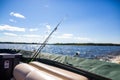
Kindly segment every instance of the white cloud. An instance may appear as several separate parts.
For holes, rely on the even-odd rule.
[[[9,19],[10,22],[12,22],[16,23],[16,21],[12,19]]]
[[[17,35],[18,34],[10,33],[5,32],[5,33],[2,34],[9,36],[13,36],[16,37]]]
[[[40,35],[30,34],[26,34],[28,35],[23,35],[23,37],[28,37],[33,38],[37,37],[36,38],[40,37]]]
[[[47,31],[45,32],[49,33],[51,29],[51,26],[50,25],[46,25]]]
[[[76,37],[74,38],[80,41],[89,42],[93,41],[89,38],[85,37]]]
[[[10,16],[13,16],[19,18],[25,19],[25,15],[24,17],[23,15],[19,13],[12,12],[11,11]]]
[[[73,36],[73,34],[64,34],[60,36],[57,37],[60,38],[72,38]]]
[[[92,42],[96,41],[92,39],[87,37],[83,37],[75,36],[72,34],[64,33],[66,34],[58,35],[57,37],[57,34],[55,38],[54,36],[53,42],[55,39],[57,43],[58,40],[58,42],[67,43],[85,43]]]
[[[16,26],[4,25],[0,25],[0,31],[5,31],[3,30],[10,31],[14,31],[25,32],[25,28],[15,27]]]
[[[33,28],[29,29],[29,31],[34,32],[34,31],[38,31],[38,29],[36,28]]]
[[[41,35],[31,34],[20,34],[20,35],[12,33],[4,32],[6,33],[2,33],[5,35],[0,37],[0,41],[13,42],[43,42],[42,36]]]
[[[33,34],[27,34],[19,36],[23,39],[21,40],[20,38],[21,41],[26,42],[44,42],[41,40],[43,40],[41,35]]]
[[[49,31],[51,29],[50,25],[46,25],[46,27]]]

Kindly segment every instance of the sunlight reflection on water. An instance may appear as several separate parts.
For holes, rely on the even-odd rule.
[[[109,54],[116,54],[116,52],[120,54],[120,46],[83,46],[69,45],[46,45],[46,46],[42,51],[42,52],[54,54],[59,54],[72,56],[76,54],[75,53],[78,51],[80,52],[80,57],[89,58],[93,58],[99,56],[105,56]],[[0,44],[0,49],[20,49],[24,50],[33,51],[37,49],[38,49],[39,45],[31,44]]]

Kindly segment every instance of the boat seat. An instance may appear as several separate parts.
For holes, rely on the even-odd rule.
[[[23,63],[17,65],[14,69],[13,74],[16,80],[87,80],[89,79],[83,76],[69,71],[55,67],[45,64],[38,62],[30,62],[29,64]]]
[[[13,71],[14,78],[17,80],[25,80],[26,76],[31,72],[35,70],[35,68],[25,63],[20,63],[22,64],[18,64],[17,67],[16,65]]]
[[[29,64],[33,66],[42,71],[44,71],[55,76],[59,77],[63,80],[89,80],[87,78],[83,76],[69,71],[59,68],[45,64],[38,62],[30,62]],[[72,76],[71,77],[71,75],[72,75]]]
[[[25,63],[20,63],[22,64],[18,64],[14,69],[13,73],[15,80],[63,80],[59,78],[50,74],[49,74],[46,72],[41,71],[34,67],[30,65]]]

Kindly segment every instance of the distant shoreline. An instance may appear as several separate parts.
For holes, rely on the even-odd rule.
[[[120,44],[108,43],[47,43],[47,45],[72,45],[85,46],[90,46],[88,45],[92,46],[90,45],[97,46],[120,46]],[[0,42],[0,44],[43,44],[41,43],[33,43],[19,42]]]
[[[53,45],[72,45],[85,46],[90,46],[88,45],[92,46],[90,45],[97,46],[120,46],[120,44],[107,43],[56,43]]]

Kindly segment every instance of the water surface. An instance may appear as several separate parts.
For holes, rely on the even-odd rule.
[[[42,51],[42,52],[54,54],[60,54],[65,55],[74,56],[77,51],[78,53],[79,51],[80,55],[79,57],[88,58],[94,58],[100,56],[117,55],[116,54],[118,55],[119,53],[120,55],[120,46],[92,46],[88,45],[90,46],[85,46],[71,45],[46,45]],[[0,44],[0,49],[19,49],[31,51],[38,49],[38,47],[41,45],[31,44]]]

